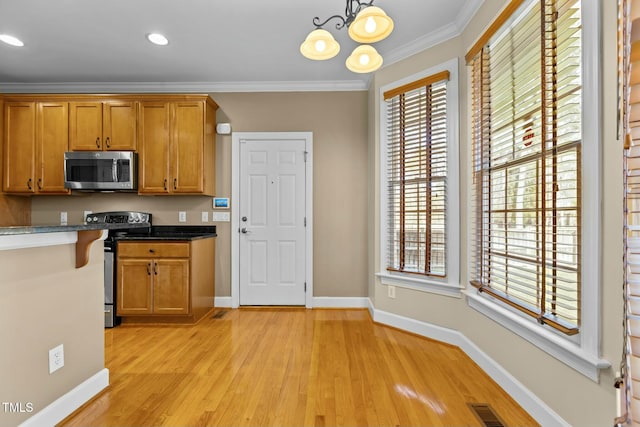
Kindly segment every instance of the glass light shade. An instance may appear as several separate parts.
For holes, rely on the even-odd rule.
[[[163,35],[159,33],[151,33],[146,36],[149,41],[154,44],[162,46],[166,45],[169,43],[167,38]]]
[[[4,34],[0,34],[0,41],[1,41],[12,46],[19,47],[25,46],[24,45],[24,43],[20,40],[10,35]]]
[[[346,67],[351,71],[357,73],[367,73],[372,72],[380,68],[383,62],[383,58],[379,54],[376,49],[369,45],[361,45],[354,49],[351,55],[346,59]]]
[[[353,22],[349,25],[349,36],[358,43],[374,43],[387,37],[392,31],[394,27],[393,21],[381,8],[374,6],[364,8],[360,11]]]
[[[310,33],[300,47],[300,52],[307,58],[314,60],[326,60],[334,57],[340,52],[340,46],[338,43],[328,31],[321,29],[316,29]]]

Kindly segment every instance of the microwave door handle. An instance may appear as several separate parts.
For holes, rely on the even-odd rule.
[[[118,161],[117,159],[113,159],[113,163],[112,174],[113,182],[116,183],[118,182]]]

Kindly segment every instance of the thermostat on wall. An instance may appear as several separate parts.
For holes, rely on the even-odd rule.
[[[218,134],[224,134],[224,135],[232,133],[231,132],[231,127],[230,123],[218,123],[216,129]]]

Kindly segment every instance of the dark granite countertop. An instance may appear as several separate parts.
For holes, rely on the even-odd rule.
[[[130,240],[192,240],[210,238],[217,236],[216,230],[216,226],[182,226],[169,225],[165,226],[153,226],[148,229],[142,229],[133,231],[129,231],[124,235],[118,236],[116,232],[114,238],[119,241]]]
[[[103,230],[107,229],[112,230],[138,228],[148,228],[148,226],[144,224],[117,224],[82,224],[60,225],[47,225],[25,226],[18,226],[0,227],[0,236],[17,235],[29,234],[48,233],[65,232],[89,230]]]

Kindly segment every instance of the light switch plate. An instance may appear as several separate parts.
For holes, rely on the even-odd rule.
[[[209,212],[207,211],[202,211],[201,214],[201,220],[204,224],[205,223],[209,221]]]
[[[179,211],[179,216],[178,221],[182,223],[182,222],[186,222],[186,211]]]
[[[229,222],[230,220],[230,213],[228,212],[220,212],[214,211],[212,214],[212,221],[215,222]]]

